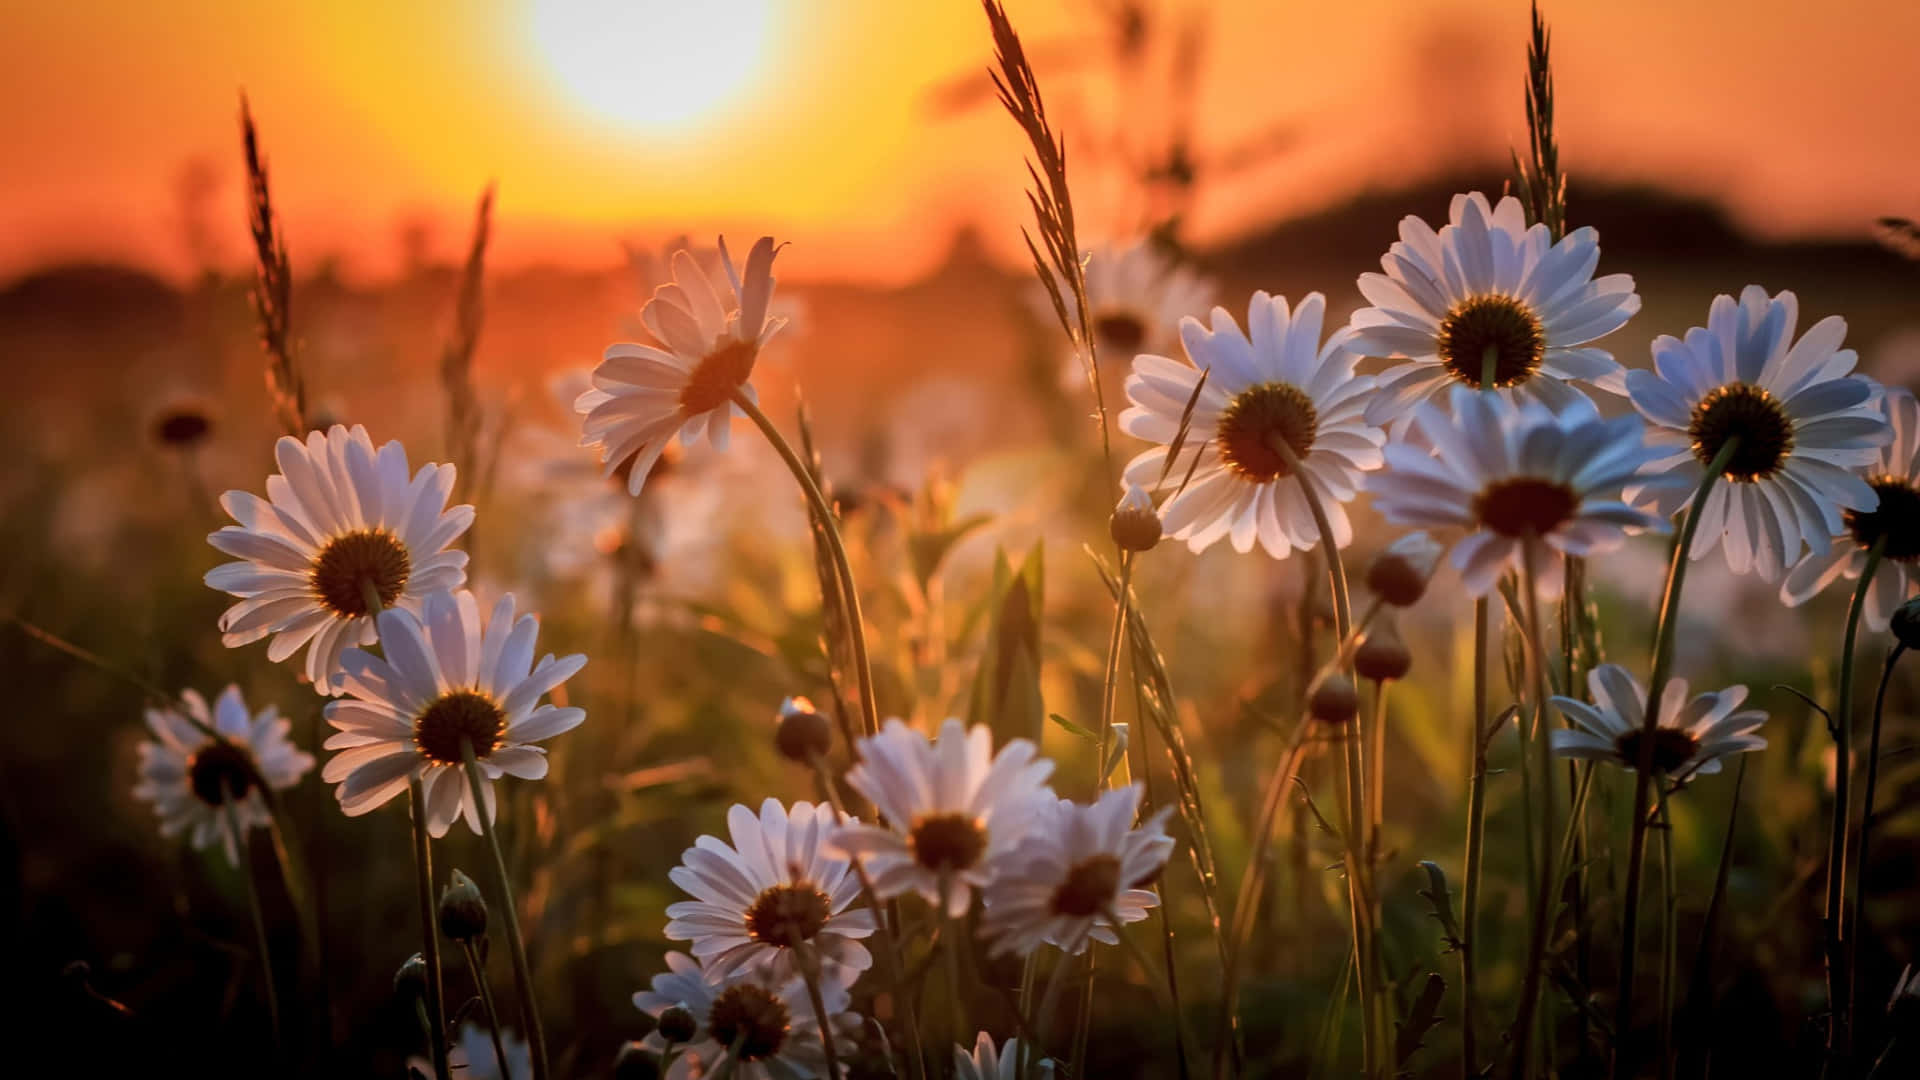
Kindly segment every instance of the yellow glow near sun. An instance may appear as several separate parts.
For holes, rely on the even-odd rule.
[[[530,27],[534,45],[575,100],[596,117],[638,132],[661,134],[687,129],[730,105],[749,87],[762,65],[770,31],[770,0],[533,0]]]

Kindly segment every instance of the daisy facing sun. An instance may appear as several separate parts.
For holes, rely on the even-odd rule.
[[[193,847],[200,850],[219,842],[231,863],[238,865],[237,839],[230,826],[247,829],[269,825],[269,811],[259,783],[275,791],[293,787],[315,762],[311,755],[299,750],[288,738],[291,723],[272,706],[251,714],[237,686],[228,685],[210,707],[196,690],[183,691],[176,707],[146,710],[146,722],[154,738],[138,745],[140,779],[132,794],[153,804],[164,837],[186,833]],[[219,739],[212,738],[202,727],[218,732]],[[227,821],[227,807],[231,806],[233,821]]]
[[[1875,630],[1886,630],[1894,612],[1913,590],[1920,561],[1920,402],[1905,388],[1886,388],[1879,407],[1893,430],[1893,440],[1880,449],[1877,462],[1868,470],[1867,483],[1879,499],[1875,510],[1845,510],[1840,517],[1844,528],[1828,552],[1810,551],[1785,577],[1779,594],[1784,604],[1797,607],[1841,577],[1856,581],[1867,568],[1870,551],[1878,544],[1881,556],[1864,608],[1867,624]]]
[[[1249,552],[1256,541],[1275,559],[1312,548],[1322,540],[1298,473],[1314,486],[1327,513],[1334,546],[1345,547],[1353,538],[1343,503],[1355,498],[1363,471],[1380,466],[1385,433],[1361,417],[1373,379],[1353,372],[1359,356],[1346,348],[1343,334],[1320,340],[1326,301],[1314,292],[1290,310],[1286,299],[1258,292],[1249,303],[1247,335],[1224,308],[1213,309],[1211,330],[1190,316],[1181,323],[1181,336],[1190,365],[1150,354],[1137,357],[1125,388],[1132,405],[1118,418],[1122,431],[1160,445],[1137,456],[1125,468],[1125,484],[1179,491],[1160,510],[1165,531],[1197,553],[1226,537],[1238,552]],[[1169,465],[1168,458],[1190,400],[1193,408],[1178,458]]]

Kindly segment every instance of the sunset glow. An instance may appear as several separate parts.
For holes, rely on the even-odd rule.
[[[596,117],[645,135],[683,133],[744,93],[761,67],[769,36],[770,0],[712,0],[693,4],[670,0],[537,0],[529,5],[528,24],[534,44],[551,66],[553,75]]]

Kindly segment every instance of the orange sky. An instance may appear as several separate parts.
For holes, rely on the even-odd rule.
[[[746,0],[715,27],[619,26],[593,9],[687,9],[680,2],[579,0],[543,20],[530,0],[349,0],[300,6],[212,0],[166,4],[74,1],[12,7],[0,38],[0,279],[54,257],[115,256],[178,271],[186,265],[178,190],[188,161],[212,162],[222,255],[236,263],[245,253],[234,120],[238,89],[249,92],[264,132],[296,262],[329,253],[358,275],[390,272],[403,220],[433,219],[439,256],[460,247],[472,198],[489,178],[500,182],[497,260],[611,264],[619,236],[770,232],[799,241],[781,264],[792,277],[847,275],[898,281],[926,269],[958,223],[975,220],[1008,252],[1024,214],[1018,131],[995,107],[942,115],[935,94],[989,62],[988,30],[972,0]],[[1747,224],[1768,232],[1859,232],[1878,213],[1919,216],[1920,5],[1908,0],[1561,0],[1546,5],[1555,36],[1564,155],[1574,174],[1636,177],[1726,199]],[[1192,231],[1201,241],[1465,153],[1497,153],[1525,137],[1519,100],[1526,12],[1519,0],[1163,3],[1158,8],[1203,13],[1211,28],[1197,114],[1202,153],[1278,128],[1286,150],[1203,191]],[[1016,23],[1037,53],[1056,58],[1100,49],[1094,0],[1007,0]],[[1041,81],[1058,120],[1081,131],[1108,131],[1118,95],[1104,65],[1043,65]],[[1080,156],[1083,220],[1115,222],[1113,173]]]

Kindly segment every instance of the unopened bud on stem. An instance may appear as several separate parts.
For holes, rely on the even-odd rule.
[[[1411,606],[1422,597],[1444,551],[1443,547],[1424,532],[1413,532],[1398,538],[1373,560],[1366,572],[1366,586],[1386,604],[1401,607]]]
[[[802,763],[811,763],[815,757],[825,755],[831,747],[832,728],[828,718],[817,711],[811,701],[802,695],[786,698],[780,708],[776,733],[776,746],[781,754],[791,760]]]
[[[1150,498],[1140,485],[1131,483],[1110,518],[1110,533],[1117,546],[1124,551],[1136,553],[1148,551],[1155,547],[1163,536],[1163,526]]]

